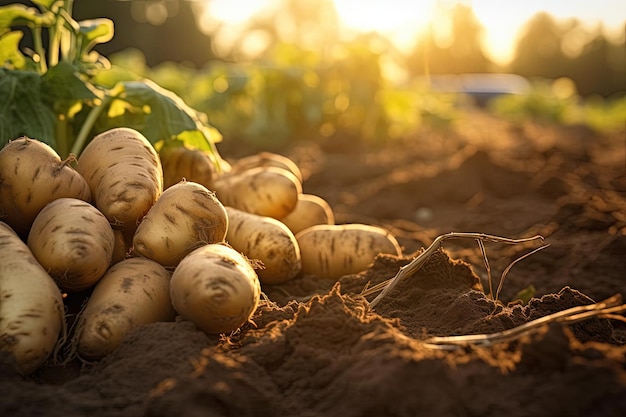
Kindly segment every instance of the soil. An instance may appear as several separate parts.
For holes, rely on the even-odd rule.
[[[512,123],[473,110],[449,127],[425,127],[415,136],[383,145],[339,138],[274,150],[290,156],[304,171],[304,192],[323,196],[334,209],[337,223],[366,223],[387,227],[403,246],[403,256],[380,255],[365,271],[335,281],[302,275],[284,284],[263,287],[268,299],[258,309],[251,322],[232,335],[206,335],[184,320],[143,326],[130,334],[116,351],[99,362],[86,365],[75,361],[63,366],[46,365],[26,378],[15,373],[7,355],[0,357],[0,415],[5,416],[309,416],[620,416],[626,415],[626,323],[615,318],[593,317],[574,323],[552,323],[488,345],[438,346],[431,337],[488,334],[505,331],[559,311],[596,302],[626,291],[626,144],[624,132],[601,134],[581,126],[556,126],[534,122]],[[369,304],[377,294],[362,296],[363,289],[388,280],[432,243],[437,236],[450,232],[478,232],[516,239],[540,235],[549,246],[518,261],[507,272],[496,301],[491,294],[509,265],[541,244],[535,241],[519,244],[484,242],[490,273],[475,239],[447,239],[419,270],[403,280],[373,308]],[[252,153],[251,148],[235,141],[223,144],[222,155],[236,157]]]

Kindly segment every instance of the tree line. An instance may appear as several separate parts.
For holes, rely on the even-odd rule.
[[[539,13],[528,21],[516,45],[513,60],[506,67],[497,67],[485,54],[481,39],[483,28],[470,7],[458,4],[451,13],[452,39],[444,46],[438,45],[430,31],[418,39],[413,50],[404,56],[404,65],[411,75],[457,73],[509,72],[532,78],[537,77],[553,78],[568,77],[575,81],[580,95],[598,94],[604,96],[626,92],[626,45],[623,38],[618,43],[609,39],[599,30],[593,34],[586,33],[580,21],[559,22],[547,13]],[[218,56],[212,46],[212,35],[201,31],[197,24],[198,2],[173,0],[147,1],[127,1],[108,0],[100,2],[77,1],[74,7],[77,18],[107,17],[115,21],[116,35],[111,42],[100,47],[100,52],[106,55],[130,47],[138,48],[145,54],[147,64],[151,66],[166,61],[186,62],[197,67],[202,67],[216,60],[233,59],[228,56]],[[300,0],[285,0],[285,8],[279,18],[307,19],[306,25],[302,25],[300,30],[310,32],[315,29],[315,17],[326,16],[319,25],[329,31],[327,14],[311,12],[311,2]],[[270,16],[261,21],[254,21],[248,29],[257,31],[262,30],[274,38],[279,36]],[[146,9],[161,3],[159,24],[154,23],[154,14],[160,12]],[[319,1],[317,8],[329,7],[332,2]]]

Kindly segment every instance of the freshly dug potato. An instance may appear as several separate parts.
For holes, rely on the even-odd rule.
[[[256,309],[261,293],[259,280],[253,268],[243,256],[234,249],[222,244],[209,244],[199,248],[192,252],[180,262],[173,273],[170,283],[170,295],[175,310],[184,318],[195,323],[198,328],[207,333],[224,333],[236,330],[248,321]]]
[[[93,203],[106,217],[114,228],[125,230],[134,229],[163,191],[163,175],[161,163],[155,150],[149,141],[138,131],[128,128],[114,128],[98,135],[87,145],[78,159],[77,170],[87,181],[91,190]]]
[[[288,170],[297,178],[300,183],[302,183],[303,179],[302,173],[298,165],[292,160],[286,156],[270,152],[262,152],[244,157],[234,161],[232,164],[232,172],[242,172],[251,168],[264,167],[276,167]]]
[[[70,163],[76,159],[73,155],[62,161],[56,151],[46,144],[37,140],[24,137],[9,142],[0,151],[0,219],[7,223],[19,235],[25,239],[32,224],[39,211],[50,202],[58,198],[67,197],[77,198],[86,201],[90,201],[91,193],[88,185],[84,178],[71,167]]]
[[[166,267],[174,267],[188,254],[193,250],[204,244],[221,242],[225,239],[228,227],[228,219],[225,208],[212,191],[198,183],[187,181],[183,181],[165,190],[159,199],[148,212],[137,228],[133,238],[133,255],[139,255],[153,260]]]
[[[281,220],[294,209],[298,201],[298,197],[302,192],[302,186],[300,182],[291,172],[281,168],[271,167],[258,167],[236,173],[232,173],[216,178],[213,182],[213,189],[221,202],[225,205],[247,212]]]
[[[38,262],[43,266],[62,289],[68,291],[79,291],[93,286],[103,275],[111,264],[115,242],[113,230],[104,215],[89,203],[73,198],[61,198],[49,203],[36,217],[29,234],[27,244]]]
[[[326,200],[316,195],[303,193],[299,195],[297,204],[293,211],[281,220],[291,231],[295,234],[306,228],[316,225],[332,225],[335,223],[334,216],[334,212]]]
[[[391,233],[380,227],[362,224],[347,224],[343,225],[318,225],[307,228],[295,235],[300,247],[302,262],[302,273],[315,275],[322,278],[338,279],[345,275],[357,273],[367,268],[377,255],[381,253],[398,255],[402,254],[401,248],[396,239]]]
[[[112,257],[111,264],[115,264],[125,259],[130,250],[130,246],[127,238],[124,233],[120,230],[114,229],[114,247]]]
[[[229,220],[229,227],[226,237],[227,243],[250,259],[260,260],[265,268],[257,270],[257,274],[261,282],[265,284],[275,284],[287,281],[295,277],[301,269],[300,249],[293,233],[280,221],[269,217],[252,214],[229,207],[226,208]]]
[[[20,373],[30,374],[41,366],[51,355],[65,326],[64,306],[61,292],[51,277],[36,260],[27,246],[6,223],[0,221],[0,351],[9,351],[16,360]]]
[[[75,336],[72,341],[80,358],[91,360],[98,360],[112,353],[121,343],[124,337],[138,326],[157,322],[172,321],[176,315],[170,300],[169,289],[170,274],[164,267],[153,261],[143,258],[128,258],[112,266],[96,285],[83,311],[79,314]]]
[[[217,177],[229,171],[231,165],[226,161],[221,159],[217,160],[215,156],[209,152],[203,151],[199,149],[191,149],[181,144],[174,143],[165,145],[159,151],[159,156],[162,164],[163,174],[163,188],[166,189],[175,184],[183,180],[195,182],[203,185],[208,188],[211,188],[212,181]]]

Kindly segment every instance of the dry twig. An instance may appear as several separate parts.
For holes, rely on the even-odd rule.
[[[413,274],[419,270],[436,250],[438,250],[444,240],[455,239],[473,239],[478,240],[485,259],[486,259],[483,242],[487,241],[492,242],[497,242],[509,244],[517,244],[532,241],[539,240],[543,242],[543,237],[539,235],[528,238],[517,239],[513,239],[481,233],[450,232],[446,234],[438,236],[432,243],[432,244],[405,266],[401,267],[395,277],[367,289],[360,294],[364,296],[370,295],[382,290],[382,292],[373,300],[369,303],[372,309],[404,278]],[[501,289],[502,283],[507,273],[514,263],[535,252],[548,246],[544,245],[530,253],[515,261],[506,269],[501,278],[497,293]],[[487,267],[490,275],[490,270],[488,262],[486,262]],[[491,287],[491,278],[489,286]]]
[[[626,304],[622,304],[622,299],[621,295],[617,294],[603,301],[588,305],[579,306],[553,313],[504,331],[487,334],[481,334],[453,336],[432,337],[423,341],[425,346],[435,349],[448,350],[452,350],[471,345],[476,346],[490,346],[496,343],[509,342],[519,338],[536,332],[544,326],[553,323],[573,324],[593,317],[614,319],[626,321],[626,318],[617,314],[626,312]]]

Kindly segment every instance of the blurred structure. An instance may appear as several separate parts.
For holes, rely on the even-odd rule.
[[[517,74],[495,73],[467,73],[465,74],[439,74],[428,77],[421,77],[418,81],[419,84],[427,85],[430,90],[435,93],[442,93],[461,94],[470,97],[474,104],[482,107],[486,106],[491,99],[505,95],[527,94],[531,89],[531,84],[528,79]]]

